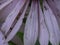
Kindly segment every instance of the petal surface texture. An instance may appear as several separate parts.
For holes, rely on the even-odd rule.
[[[35,45],[37,39],[38,33],[38,19],[37,6],[37,2],[33,1],[32,2],[31,9],[27,19],[25,28],[24,33],[24,45]]]
[[[53,45],[58,45],[59,43],[60,32],[58,24],[56,18],[53,13],[52,10],[51,10],[46,2],[44,2],[44,6],[45,4],[44,9],[45,7],[44,13],[46,24],[48,28],[50,35],[50,41],[52,44]]]
[[[40,4],[39,7],[39,16],[40,20],[39,18],[40,22],[40,28],[39,37],[39,41],[41,45],[48,45],[49,41],[49,36],[48,29],[45,22],[42,10],[41,9]]]

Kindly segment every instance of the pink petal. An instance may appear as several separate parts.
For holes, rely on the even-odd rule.
[[[24,35],[24,45],[34,45],[37,39],[38,33],[38,14],[37,10],[38,6],[37,8],[37,2],[33,1],[32,3],[30,12],[27,19],[25,28]]]
[[[40,4],[39,6],[39,11],[40,23],[40,31],[39,35],[40,33],[39,37],[39,41],[41,45],[48,45],[49,41],[49,36],[48,29],[45,23],[44,18],[42,11],[40,7]]]
[[[51,15],[49,10],[47,9],[49,9],[47,4],[48,3],[44,2],[45,10],[44,8],[44,13],[46,24],[48,28],[48,30],[50,34],[50,41],[52,44],[53,45],[58,45],[57,39],[55,34],[54,30],[53,26],[54,28],[53,23],[50,16]]]
[[[10,28],[15,19],[19,12],[20,10],[21,12],[21,9],[25,3],[25,1],[23,0],[19,0],[21,1],[17,2],[16,6],[13,10],[8,16],[6,19],[6,20],[2,26],[1,30],[4,32],[5,30],[5,35],[6,35]]]
[[[21,27],[24,16],[29,3],[29,1],[27,1],[25,8],[22,14],[18,20],[16,24],[10,33],[7,37],[6,41],[10,41],[16,34],[20,28]],[[21,2],[17,3],[20,5]],[[24,2],[25,2],[25,1],[24,0]],[[22,1],[22,3],[23,3],[23,2]]]

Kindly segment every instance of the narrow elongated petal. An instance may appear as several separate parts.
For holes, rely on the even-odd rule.
[[[10,41],[16,34],[20,28],[22,24],[23,19],[28,6],[29,2],[29,0],[28,0],[24,10],[22,14],[14,27],[10,33],[7,37],[6,41]],[[20,3],[20,2],[19,1],[19,3]]]
[[[59,26],[60,28],[60,8],[59,10],[60,6],[59,8],[60,4],[59,6],[60,1],[58,0],[53,0],[55,1],[51,0],[47,0],[48,3],[54,14],[57,19]]]
[[[49,9],[46,2],[44,2],[44,6],[45,10],[44,8],[44,13],[46,24],[48,28],[50,35],[50,41],[52,44],[53,45],[58,45],[58,44],[55,32],[54,28],[53,23],[50,16],[51,15],[48,9]],[[54,17],[54,16],[53,15],[53,17]]]
[[[6,35],[10,28],[16,17],[21,9],[25,3],[25,0],[19,0],[19,1],[14,9],[8,16],[5,22],[2,26],[1,30],[6,33],[4,34]]]
[[[40,20],[39,18],[40,22],[40,31],[39,35],[40,33],[39,37],[39,41],[41,45],[48,45],[49,39],[48,27],[47,27],[45,23],[44,18],[42,11],[40,7],[40,4],[39,6],[39,14]]]
[[[6,6],[12,2],[14,0],[7,0],[7,1],[0,5],[0,10],[1,10]]]
[[[36,39],[37,41],[38,31],[38,17],[37,8],[37,4],[34,0],[32,3],[30,12],[28,17],[26,23],[24,34],[24,45],[35,45]]]
[[[60,36],[60,30],[58,25],[57,20],[51,9],[49,7],[48,5],[49,10],[48,8],[50,15],[53,25],[54,30],[57,40],[58,44],[60,40],[60,38],[59,40]]]

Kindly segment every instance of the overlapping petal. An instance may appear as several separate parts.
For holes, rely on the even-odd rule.
[[[39,37],[39,41],[41,45],[48,45],[49,41],[49,36],[48,27],[46,25],[45,19],[42,11],[40,5],[39,6],[39,16],[40,20],[39,18],[40,24],[40,28]]]
[[[60,34],[59,27],[55,16],[52,11],[49,7],[47,3],[45,1],[44,3],[44,9],[45,7],[44,13],[46,24],[48,28],[50,35],[50,40],[52,44],[53,45],[58,45],[59,44],[59,40]]]
[[[0,31],[0,45],[8,45],[8,41],[10,41],[16,34],[20,28],[22,24],[24,16],[26,12],[28,5],[30,8],[29,2],[32,1],[31,6],[31,8],[28,16],[27,19],[25,26],[24,33],[24,45],[35,45],[37,38],[38,38],[41,45],[48,45],[49,40],[52,44],[53,45],[59,45],[60,39],[60,26],[59,28],[60,24],[60,0],[43,0],[43,8],[42,6],[43,10],[43,13],[42,11],[40,3],[40,0],[11,0],[7,1],[9,0],[5,1],[1,0],[3,1],[0,1],[0,20],[3,19],[1,20],[5,22],[3,23]]]

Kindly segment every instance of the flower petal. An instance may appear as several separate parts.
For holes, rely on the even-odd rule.
[[[59,6],[60,0],[57,1],[57,0],[52,1],[54,0],[47,0],[47,1],[49,5],[56,17],[60,28],[60,8],[59,10],[60,6],[59,8],[60,4]]]
[[[59,45],[60,37],[60,28],[59,28],[57,20],[51,9],[49,7],[49,11],[50,15],[53,25],[54,30],[57,40],[57,41]]]
[[[37,10],[38,6],[37,8],[37,2],[33,1],[32,3],[30,12],[27,19],[25,28],[24,35],[24,45],[34,45],[37,39],[38,33],[38,14]]]
[[[10,4],[6,6],[1,10],[0,11],[0,20],[2,20],[4,22],[7,17],[14,9],[19,0],[13,0]],[[2,0],[5,1],[7,0]],[[8,1],[9,1],[10,0],[8,0]]]
[[[54,0],[54,4],[55,3],[58,10],[60,10],[60,0]]]
[[[0,10],[1,10],[6,6],[12,2],[14,0],[7,0],[7,1],[0,5]]]
[[[5,38],[1,31],[0,32],[0,45],[8,45],[8,42],[5,41]]]
[[[26,4],[25,8],[22,14],[18,20],[16,24],[10,33],[7,37],[6,41],[9,41],[13,38],[20,28],[22,24],[23,19],[28,6],[29,2],[29,0],[28,0]],[[20,4],[21,2],[19,2],[19,6]],[[23,3],[24,2],[22,2],[22,3]]]
[[[40,33],[39,37],[39,41],[41,45],[48,45],[49,41],[49,36],[48,29],[45,23],[44,18],[42,11],[40,7],[40,4],[39,6],[39,11],[40,23],[40,31],[39,35]]]
[[[20,10],[21,12],[21,9],[25,3],[25,1],[23,0],[21,0],[17,2],[16,6],[12,12],[10,13],[6,19],[6,20],[2,26],[1,29],[4,33],[5,31],[5,35],[6,35],[10,28],[12,24],[17,16],[19,12]]]
[[[53,21],[52,21],[51,17],[53,14],[51,15],[50,11],[49,10],[48,6],[46,2],[44,2],[44,7],[45,9],[44,9],[44,16],[45,16],[46,25],[47,25],[50,35],[50,41],[52,43],[52,45],[58,45],[57,38],[55,33],[54,26],[53,26]],[[53,17],[55,17],[53,16]],[[51,15],[51,16],[50,15]],[[55,23],[55,22],[54,22]]]

